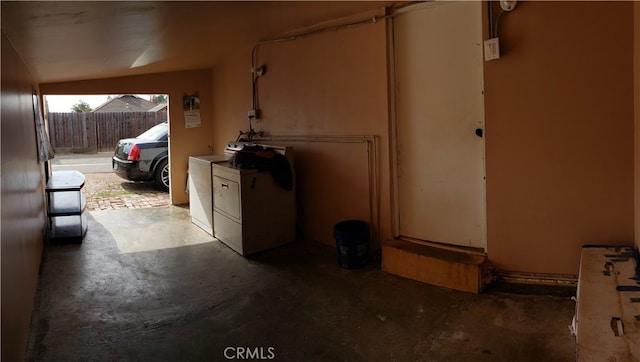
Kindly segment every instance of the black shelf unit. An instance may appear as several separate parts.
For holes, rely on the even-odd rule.
[[[81,242],[86,234],[88,225],[84,211],[86,207],[86,199],[81,191],[85,182],[85,177],[81,172],[73,170],[71,171],[57,171],[53,172],[45,187],[47,207],[48,229],[48,240],[55,241]]]

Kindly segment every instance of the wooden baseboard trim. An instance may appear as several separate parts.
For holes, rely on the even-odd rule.
[[[503,282],[517,284],[526,284],[551,286],[572,287],[577,287],[578,277],[577,275],[563,274],[539,273],[528,273],[508,271],[496,269],[491,269],[492,282]]]

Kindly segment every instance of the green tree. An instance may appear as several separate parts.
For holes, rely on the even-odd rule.
[[[90,112],[93,110],[92,109],[88,103],[82,100],[80,100],[72,106],[71,110],[74,112]]]
[[[165,95],[156,95],[155,98],[157,104],[162,104],[167,103],[167,96]]]

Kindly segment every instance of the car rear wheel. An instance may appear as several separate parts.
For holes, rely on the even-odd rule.
[[[169,190],[169,165],[166,159],[161,161],[156,168],[155,175],[155,181],[158,188],[166,192],[170,191]]]

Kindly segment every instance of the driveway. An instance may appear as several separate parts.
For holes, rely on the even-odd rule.
[[[158,190],[154,182],[131,182],[123,179],[111,172],[112,173],[89,173],[85,174],[85,184],[83,192],[87,200],[87,211],[109,210],[127,208],[141,208],[162,206],[166,206],[170,204],[169,193]]]
[[[85,174],[85,185],[82,190],[87,200],[86,210],[91,211],[140,208],[163,206],[170,205],[169,194],[158,190],[153,182],[132,182],[122,179],[113,173],[111,167],[111,158],[113,153],[103,153],[93,154],[57,154],[51,162],[53,171],[70,170],[77,170]]]

